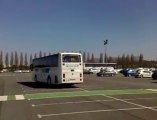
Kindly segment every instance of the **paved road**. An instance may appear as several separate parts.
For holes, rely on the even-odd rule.
[[[31,79],[31,74],[26,73],[24,74],[19,74],[10,73],[6,74],[0,74],[0,120],[48,120],[71,120],[75,119],[82,120],[105,120],[103,119],[110,120],[120,119],[131,120],[157,120],[157,81],[154,81],[150,78],[142,78],[124,77],[120,75],[113,77],[98,77],[95,75],[84,75],[84,84],[75,85],[74,87],[64,86],[47,86],[46,84],[38,83],[34,83]]]

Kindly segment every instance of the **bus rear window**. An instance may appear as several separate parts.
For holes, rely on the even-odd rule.
[[[81,62],[81,60],[80,55],[63,55],[63,62]]]

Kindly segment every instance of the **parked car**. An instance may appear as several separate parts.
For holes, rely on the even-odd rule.
[[[157,70],[155,70],[152,75],[152,77],[154,80],[157,79]]]
[[[144,70],[138,70],[135,75],[136,78],[151,77],[152,77],[153,72],[148,70],[142,69]]]
[[[22,73],[22,70],[15,70],[14,73]]]
[[[109,71],[105,70],[101,70],[101,71],[97,73],[97,76],[103,77],[104,76],[112,76],[116,75],[116,72],[113,70]]]
[[[88,74],[96,74],[101,70],[99,70],[95,68],[91,68],[88,70]]]
[[[134,76],[136,72],[136,70],[129,68],[123,70],[123,75],[126,77]]]
[[[89,70],[87,69],[83,69],[83,74],[88,74],[89,72]]]

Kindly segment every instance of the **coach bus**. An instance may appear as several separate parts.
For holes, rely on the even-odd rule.
[[[70,52],[61,52],[63,53],[54,54],[49,56],[33,59],[31,67],[33,72],[32,71],[33,76],[33,80],[37,82],[44,82],[50,84],[69,84],[71,85],[79,83],[83,83],[83,66],[82,57],[81,53]]]
[[[111,67],[116,68],[117,67],[117,63],[84,63],[84,68],[98,68],[99,69],[107,67]]]

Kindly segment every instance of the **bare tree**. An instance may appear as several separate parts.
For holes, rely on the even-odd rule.
[[[126,67],[129,67],[130,63],[130,58],[128,53],[125,59],[125,63]]]
[[[131,54],[130,62],[131,66],[132,67],[133,67],[135,63],[135,59],[133,54]]]
[[[83,62],[86,62],[86,54],[87,53],[83,52]]]
[[[103,53],[100,53],[100,55],[99,62],[102,63],[103,63]]]
[[[122,63],[122,68],[126,67],[125,66],[125,54],[123,54],[121,59]]]
[[[87,62],[90,62],[90,55],[88,51],[87,58]]]
[[[3,68],[3,52],[1,50],[0,55],[0,70],[4,69]]]
[[[20,66],[24,65],[23,64],[23,53],[21,51],[20,56]]]
[[[34,57],[35,60],[37,58],[37,54],[35,52]]]
[[[32,54],[30,54],[30,66],[32,63]]]
[[[10,61],[10,65],[13,66],[14,62],[14,57],[13,52],[11,52]]]
[[[9,67],[9,55],[7,51],[5,58],[5,63],[6,67]]]
[[[16,62],[14,63],[16,67],[17,67],[19,63],[18,54],[16,50],[15,53],[15,59],[14,57],[15,60],[14,61]]]
[[[139,66],[142,67],[143,63],[143,54],[141,53],[139,57]]]
[[[39,58],[43,57],[42,56],[42,52],[40,50],[39,54]]]
[[[44,52],[44,58],[46,56],[46,52]]]
[[[95,58],[93,52],[91,58],[90,62],[93,63],[95,62]]]
[[[28,65],[27,54],[26,52],[25,54],[25,58],[24,65],[27,66]]]

